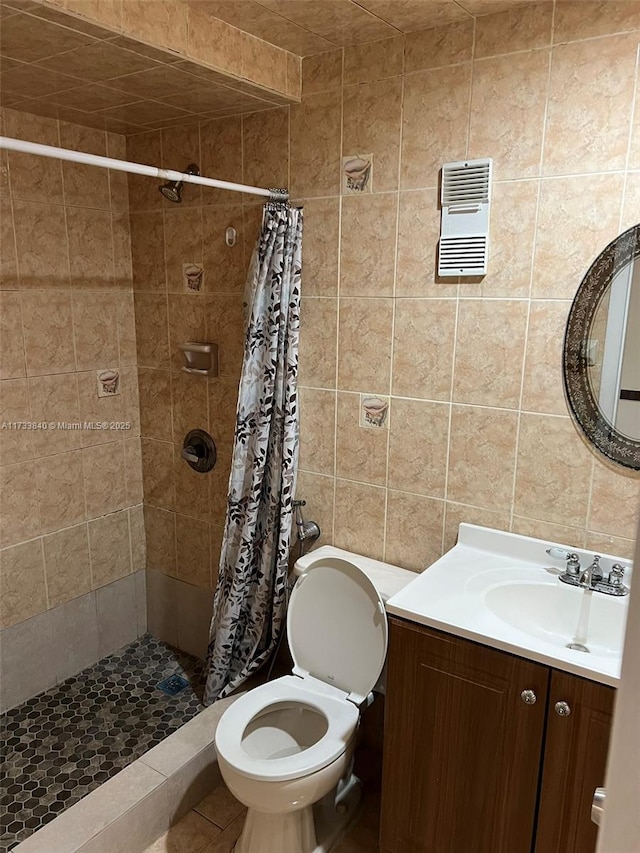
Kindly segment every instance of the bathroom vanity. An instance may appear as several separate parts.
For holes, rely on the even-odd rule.
[[[390,626],[387,678],[380,853],[595,853],[597,828],[590,818],[594,789],[604,784],[610,730],[626,614],[626,598],[594,592],[560,583],[561,567],[544,553],[549,543],[462,524],[458,546],[387,602]],[[576,638],[576,630],[589,652],[567,648]],[[584,601],[591,610],[585,623]],[[590,555],[579,553],[585,567]],[[602,558],[606,569],[613,558]]]

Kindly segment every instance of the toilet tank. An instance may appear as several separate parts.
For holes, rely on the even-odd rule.
[[[297,577],[303,574],[313,563],[328,557],[340,558],[349,561],[357,566],[374,584],[384,602],[416,578],[416,573],[390,564],[360,555],[332,546],[325,545],[297,559],[294,566],[294,572]],[[386,671],[386,663],[379,680],[374,688],[375,692],[385,693]]]

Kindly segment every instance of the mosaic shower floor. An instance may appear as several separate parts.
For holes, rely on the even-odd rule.
[[[5,853],[161,741],[201,711],[204,680],[201,662],[146,635],[54,688],[41,694],[0,717],[0,730],[2,737],[2,770],[0,781],[0,853]],[[187,679],[189,684],[173,697],[158,689],[158,683],[175,673]]]

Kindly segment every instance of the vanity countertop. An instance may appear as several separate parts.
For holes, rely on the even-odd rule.
[[[590,592],[560,582],[559,576],[564,567],[562,562],[547,555],[546,548],[555,547],[578,553],[582,567],[588,567],[594,553],[532,538],[462,523],[460,527],[458,544],[385,602],[388,613],[608,685],[618,686],[629,597]],[[614,562],[625,566],[625,584],[630,584],[631,570],[629,561],[603,554],[600,562],[606,576]],[[566,648],[577,641],[587,648],[588,652]]]

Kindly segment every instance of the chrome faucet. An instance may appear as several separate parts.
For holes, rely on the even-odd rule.
[[[566,559],[566,568],[559,576],[560,581],[569,585],[578,586],[584,589],[616,596],[625,596],[629,591],[622,581],[624,573],[624,567],[617,563],[613,565],[605,581],[599,555],[594,555],[591,564],[585,569],[581,568],[578,554],[553,547],[546,550],[547,554],[556,559]]]
[[[595,588],[595,585],[603,580],[603,574],[602,569],[599,564],[601,558],[600,555],[594,555],[591,565],[584,570],[580,576],[579,580],[580,586],[590,589]]]
[[[306,500],[294,500],[293,504],[298,541],[300,545],[301,554],[303,549],[303,543],[306,541],[315,541],[320,537],[321,533],[319,525],[313,521],[305,521],[303,516],[302,509],[306,504]]]

